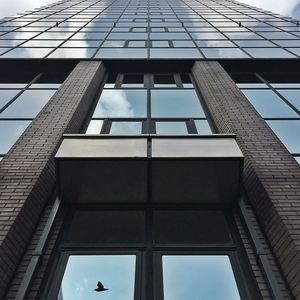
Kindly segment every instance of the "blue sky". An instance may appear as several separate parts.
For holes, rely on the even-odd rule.
[[[300,19],[300,0],[242,0],[242,2],[259,7],[279,13],[284,15],[291,16],[295,18]],[[55,0],[0,0],[0,18],[17,14],[18,12],[22,12],[28,10],[44,5],[55,2],[57,1]]]

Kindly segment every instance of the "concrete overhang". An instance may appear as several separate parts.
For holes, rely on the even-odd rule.
[[[145,203],[151,196],[151,201],[158,203],[217,203],[222,204],[235,202],[238,198],[243,167],[243,155],[236,142],[234,135],[217,135],[201,136],[197,135],[181,136],[166,136],[150,135],[128,136],[96,135],[64,135],[62,143],[56,154],[56,161],[58,178],[62,200],[66,202],[79,203]]]

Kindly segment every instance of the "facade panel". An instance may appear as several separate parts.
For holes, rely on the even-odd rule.
[[[128,1],[64,0],[0,21],[0,299],[120,299],[143,300],[210,299],[215,300],[298,299],[300,295],[299,271],[300,127],[300,38],[299,21],[231,0],[134,0]]]

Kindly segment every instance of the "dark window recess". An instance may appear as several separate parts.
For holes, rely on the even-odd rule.
[[[163,84],[164,85],[174,85],[175,87],[175,83],[174,76],[171,74],[154,74],[154,84],[157,85]]]
[[[127,86],[133,85],[137,85],[135,84],[142,85],[143,85],[144,82],[144,78],[143,74],[125,74],[123,80],[123,85],[129,85]]]

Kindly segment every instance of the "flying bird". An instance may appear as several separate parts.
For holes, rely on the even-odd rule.
[[[103,284],[99,281],[98,280],[97,287],[98,288],[94,289],[94,291],[99,292],[105,291],[109,289],[104,288]]]

